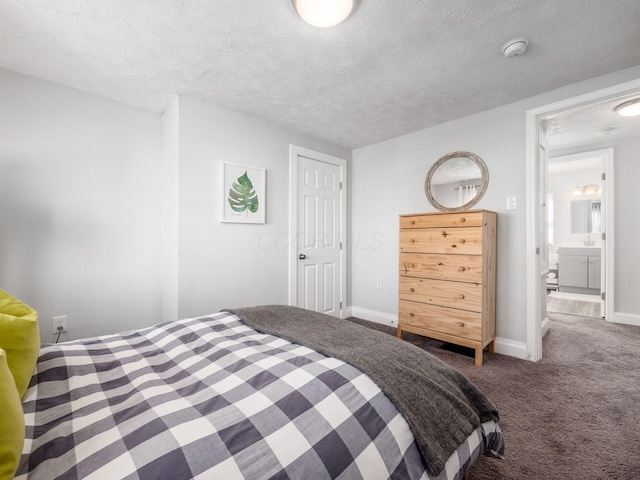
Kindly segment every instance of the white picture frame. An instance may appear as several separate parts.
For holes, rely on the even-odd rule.
[[[227,162],[220,162],[220,222],[231,223],[266,224],[266,197],[265,193],[266,177],[266,170],[258,167]]]

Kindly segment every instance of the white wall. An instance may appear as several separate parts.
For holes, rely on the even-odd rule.
[[[552,174],[548,178],[548,192],[553,193],[554,231],[553,244],[554,248],[581,245],[588,240],[593,241],[600,245],[598,235],[591,233],[572,233],[571,214],[571,202],[578,200],[593,200],[602,198],[601,194],[577,196],[573,196],[573,191],[578,183],[583,186],[587,184],[600,185],[601,181],[602,168],[596,168]]]
[[[178,318],[178,254],[179,234],[178,230],[179,220],[179,195],[178,191],[179,175],[179,134],[180,130],[179,117],[179,99],[177,95],[162,116],[162,250],[161,271],[162,293],[162,321],[167,322]]]
[[[614,151],[615,179],[615,190],[614,194],[615,208],[615,311],[640,317],[640,297],[639,293],[640,277],[640,257],[639,253],[640,239],[640,202],[638,198],[638,188],[640,181],[640,135],[619,142]]]
[[[487,165],[489,176],[489,187],[484,197],[475,207],[499,211],[497,226],[497,303],[498,335],[515,340],[524,341],[524,318],[522,306],[525,302],[525,259],[522,245],[515,244],[512,239],[521,237],[523,242],[526,223],[524,203],[525,197],[524,157],[525,125],[524,115],[519,116],[522,106],[514,104],[505,107],[440,125],[379,144],[355,150],[353,164],[352,217],[354,239],[360,239],[352,245],[352,306],[390,314],[397,314],[398,270],[398,214],[436,211],[428,202],[424,192],[424,179],[430,167],[440,157],[453,151],[468,151],[479,155]],[[506,212],[506,196],[517,195],[520,203],[518,210]],[[382,290],[375,288],[375,278],[383,278]],[[500,322],[500,319],[519,319],[523,322]],[[378,243],[372,241],[377,234],[383,240]]]
[[[69,339],[141,327],[160,320],[160,221],[161,137],[160,116],[124,106],[72,89],[0,69],[0,286],[32,306],[39,312],[42,341],[52,341],[51,316],[68,315]]]
[[[288,252],[286,242],[273,240],[287,238],[289,217],[289,145],[294,144],[350,160],[351,151],[294,131],[267,121],[215,106],[184,96],[179,97],[179,196],[178,315],[182,317],[204,314],[227,308],[265,304],[286,304],[288,300]],[[219,183],[219,165],[221,161],[250,165],[266,169],[266,225],[219,223],[220,188]]]
[[[0,69],[0,286],[33,306],[40,314],[42,341],[51,341],[51,316],[67,315],[69,333],[63,340],[134,329],[185,316],[205,314],[227,307],[288,302],[288,252],[286,243],[275,243],[274,238],[288,238],[289,144],[295,144],[351,160],[351,151],[260,119],[184,97],[177,97],[162,116],[131,108],[66,87]],[[267,225],[219,224],[219,164],[221,160],[267,168]]]
[[[440,157],[453,151],[464,150],[478,154],[487,164],[490,178],[488,190],[476,207],[496,211],[498,215],[497,230],[497,261],[496,332],[498,337],[520,345],[523,356],[526,339],[526,192],[526,110],[544,105],[640,77],[640,66],[571,85],[527,99],[380,143],[355,150],[353,154],[351,199],[352,209],[352,307],[389,316],[397,314],[398,269],[398,214],[435,211],[427,201],[423,191],[423,182],[429,168]],[[506,211],[506,198],[512,195],[518,196],[518,210]],[[620,211],[621,220],[616,217],[619,226],[630,215],[636,218],[637,213],[631,213],[629,208]],[[628,167],[625,173],[616,170],[617,175],[637,174],[637,167]],[[376,289],[375,278],[383,278],[383,289]],[[377,243],[374,238],[383,239]]]

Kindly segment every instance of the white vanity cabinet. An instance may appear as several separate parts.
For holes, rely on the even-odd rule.
[[[601,259],[600,248],[588,248],[584,247],[566,248],[560,247],[559,252],[558,283],[560,292],[566,292],[592,294],[599,294],[601,286]]]

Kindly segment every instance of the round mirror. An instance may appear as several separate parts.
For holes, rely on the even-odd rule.
[[[482,159],[473,153],[465,152],[454,152],[441,157],[430,169],[425,180],[425,193],[430,203],[436,208],[441,211],[463,210],[468,209],[477,203],[483,196],[487,188],[489,178],[486,166]]]

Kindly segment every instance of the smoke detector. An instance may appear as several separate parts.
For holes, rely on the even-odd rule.
[[[517,37],[505,43],[502,48],[503,54],[507,57],[513,57],[521,55],[525,52],[529,43],[529,40],[523,37]]]
[[[606,128],[596,131],[595,134],[596,135],[600,137],[604,137],[610,135],[613,131],[614,129],[609,127],[607,128]]]

